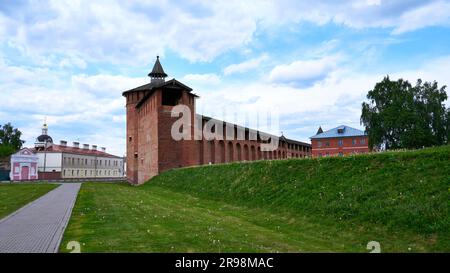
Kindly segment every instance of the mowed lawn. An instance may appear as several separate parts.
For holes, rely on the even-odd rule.
[[[297,213],[268,211],[262,208],[252,208],[230,204],[223,201],[206,199],[156,186],[146,187],[137,187],[122,183],[84,183],[81,189],[62,243],[60,247],[60,252],[69,252],[66,248],[68,241],[78,241],[81,245],[81,252],[370,252],[366,248],[368,241],[380,241],[382,252],[416,252],[435,251],[435,238],[406,231],[399,233],[382,226],[349,221],[338,222],[324,217],[311,218]]]
[[[20,208],[32,201],[40,197],[50,191],[59,186],[55,184],[0,184],[0,219],[1,219]]]

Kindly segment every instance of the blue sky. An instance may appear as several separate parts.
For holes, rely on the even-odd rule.
[[[278,110],[280,115],[280,129],[287,137],[307,141],[319,126],[328,129],[343,124],[362,129],[359,123],[361,104],[369,90],[388,73],[393,78],[404,78],[414,82],[419,78],[445,85],[450,83],[450,1],[383,0],[337,1],[86,1],[22,1],[0,1],[0,124],[9,122],[22,130],[27,146],[32,146],[45,117],[48,121],[50,135],[56,140],[78,141],[107,147],[109,152],[122,156],[125,150],[125,101],[120,92],[146,83],[156,55],[160,55],[162,64],[170,78],[175,78],[192,87],[201,98],[197,102],[199,113],[225,119],[223,109],[230,106],[243,111],[271,108]]]

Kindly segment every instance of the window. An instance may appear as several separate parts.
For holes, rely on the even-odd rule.
[[[341,152],[339,152],[339,156],[342,157],[343,155],[343,153]]]
[[[318,147],[322,147],[322,142],[320,141],[318,141]]]
[[[319,153],[318,156],[321,157],[322,157],[322,153]]]
[[[363,139],[360,139],[360,143],[361,145],[365,145],[366,143],[366,142],[365,138],[361,138]]]
[[[352,139],[352,145],[356,145],[356,139]]]
[[[326,141],[325,146],[328,147],[330,146],[330,142],[328,141]]]
[[[326,155],[328,158],[330,156],[329,152],[327,152]]]
[[[338,142],[339,147],[342,147],[343,145],[343,140],[341,139],[339,139]]]
[[[164,92],[162,92],[162,105],[171,106],[173,106],[178,105],[181,100],[182,95],[182,91],[180,90],[167,90]]]
[[[129,140],[130,143],[132,141],[132,137],[130,135]]]

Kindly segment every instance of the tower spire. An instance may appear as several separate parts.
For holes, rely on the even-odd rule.
[[[317,135],[323,133],[323,131],[320,125],[319,128],[316,134]]]
[[[167,77],[167,75],[164,71],[162,66],[159,60],[159,56],[157,56],[157,58],[152,70],[148,75],[151,79],[152,84],[153,83],[156,82],[163,82],[165,81],[165,77]]]
[[[46,118],[45,116],[44,121],[42,128],[42,135],[48,135],[48,126],[46,120],[47,120],[47,116]]]

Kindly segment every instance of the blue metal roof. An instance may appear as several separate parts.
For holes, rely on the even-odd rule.
[[[342,125],[337,127],[311,137],[309,138],[312,139],[333,138],[342,137],[349,137],[362,136],[366,135],[366,133],[362,131],[348,126]]]

